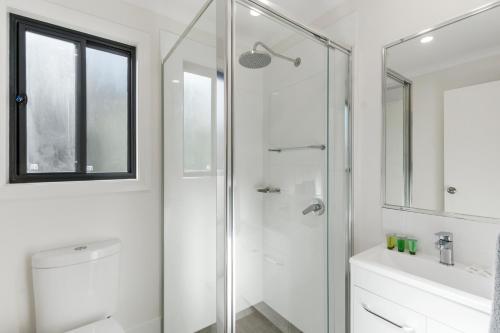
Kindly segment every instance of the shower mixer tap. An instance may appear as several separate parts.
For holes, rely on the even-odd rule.
[[[324,214],[325,210],[325,206],[322,200],[320,199],[314,199],[312,203],[302,211],[302,214],[305,215],[312,213],[315,215],[320,216]]]

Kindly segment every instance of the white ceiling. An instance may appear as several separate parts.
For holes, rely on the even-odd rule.
[[[310,24],[316,19],[323,15],[327,12],[349,0],[258,0],[266,5],[280,12],[305,24]],[[190,22],[206,0],[122,0],[122,1],[151,10],[168,17],[178,22],[186,24]]]
[[[346,2],[346,0],[273,0],[269,2],[269,6],[288,16],[296,19],[305,24],[311,24],[318,18],[323,16],[325,12],[328,12]]]
[[[190,22],[203,4],[205,0],[121,0],[124,2],[148,9],[153,11],[157,13],[168,17],[178,22],[182,23],[186,23]]]

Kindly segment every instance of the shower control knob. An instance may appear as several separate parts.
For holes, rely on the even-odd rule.
[[[324,214],[325,210],[325,206],[324,202],[320,199],[315,198],[309,206],[305,208],[302,212],[303,215],[307,215],[311,213],[313,213],[315,215],[320,216]]]
[[[454,195],[452,194],[456,194],[457,190],[455,187],[451,186],[447,188],[447,191],[448,193]]]

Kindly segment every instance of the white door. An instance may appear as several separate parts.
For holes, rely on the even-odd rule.
[[[500,217],[500,81],[486,83],[452,90],[444,91],[444,183],[445,211],[449,212],[492,217]]]

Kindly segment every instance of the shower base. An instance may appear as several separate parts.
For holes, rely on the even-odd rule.
[[[261,302],[253,306],[238,313],[236,323],[236,332],[239,333],[304,333],[297,328],[285,318],[265,303]],[[194,333],[215,333],[217,332],[215,324]]]

